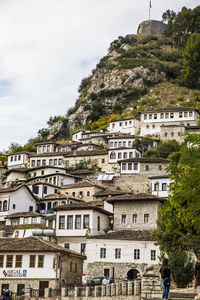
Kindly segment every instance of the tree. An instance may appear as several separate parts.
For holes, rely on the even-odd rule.
[[[192,34],[191,34],[187,42],[187,43],[184,54],[184,59],[183,68],[184,78],[186,82],[186,85],[191,88],[200,88],[200,33],[194,33]]]
[[[171,163],[169,164],[168,171],[171,180],[169,200],[165,202],[162,210],[160,210],[157,224],[157,228],[154,232],[153,236],[157,239],[157,243],[163,251],[170,252],[182,247],[184,240],[183,236],[191,235],[191,241],[195,239],[200,233],[200,173],[200,136],[197,134],[189,134],[186,138],[186,144],[182,146],[178,153],[171,155]],[[189,248],[197,255],[198,250],[193,243]]]
[[[170,252],[168,256],[169,261],[169,265],[172,273],[172,277],[176,284],[178,288],[184,288],[191,282],[192,282],[194,274],[194,263],[191,258],[191,255],[190,255],[185,251],[181,249],[178,249],[173,252]]]
[[[11,154],[22,151],[23,149],[23,147],[19,144],[14,142],[12,143],[11,143],[7,151],[6,150],[6,154]]]
[[[149,149],[153,147],[153,144],[154,140],[149,136],[145,136],[147,137],[142,137],[140,138],[136,137],[134,142],[133,143],[133,147],[134,147],[140,151],[144,154],[144,152],[145,152]]]

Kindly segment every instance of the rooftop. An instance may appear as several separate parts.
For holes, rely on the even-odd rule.
[[[106,150],[90,150],[92,151],[86,150],[88,151],[78,151],[74,153],[73,152],[69,152],[63,156],[68,157],[86,156],[90,156],[103,155],[107,155],[108,153],[108,151]]]
[[[174,107],[172,108],[162,108],[154,110],[142,111],[141,114],[150,113],[166,112],[174,112],[189,111],[197,111],[199,114],[199,111],[198,110],[193,108]]]
[[[76,210],[95,210],[104,214],[108,215],[112,215],[113,214],[97,206],[96,205],[95,201],[91,201],[91,204],[90,202],[86,202],[77,204],[73,204],[65,205],[65,204],[57,206],[52,209],[55,211],[59,211]]]
[[[114,196],[110,198],[107,198],[106,201],[110,203],[118,202],[120,201],[124,202],[129,201],[158,201],[162,202],[167,201],[163,198],[161,198],[151,194],[141,193],[137,193],[139,194],[126,194],[118,196]]]
[[[28,212],[24,212],[14,213],[7,216],[6,219],[10,219],[20,217],[39,217],[41,216],[42,218],[42,215],[36,212],[32,211]]]
[[[151,231],[143,230],[144,231],[138,230],[121,230],[119,231],[109,232],[105,234],[94,236],[89,236],[88,239],[93,239],[112,240],[122,240],[139,241],[152,241],[156,240],[152,238],[152,233]]]
[[[92,187],[97,187],[103,189],[107,188],[103,185],[98,184],[93,182],[87,181],[83,181],[79,182],[73,184],[61,186],[63,187],[60,189],[64,189],[62,188],[66,189],[77,188]]]
[[[126,159],[118,161],[118,163],[129,162],[133,162],[148,163],[164,163],[166,164],[170,162],[170,160],[162,158],[147,158],[141,157],[143,158],[134,158]]]

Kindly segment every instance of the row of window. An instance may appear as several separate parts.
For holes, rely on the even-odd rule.
[[[90,220],[90,216],[88,215],[78,215],[72,216],[74,215],[68,215],[67,218],[67,223],[65,220],[65,216],[59,216],[59,229],[85,229],[89,227]],[[100,229],[100,217],[98,217],[98,221],[99,227]]]
[[[80,252],[81,254],[85,254],[86,248],[86,243],[81,243],[80,248]],[[68,249],[70,249],[70,243],[64,243],[64,247]]]
[[[121,121],[118,123],[121,128],[122,125],[126,126],[128,126],[132,125],[132,120],[128,120],[130,121],[122,121],[124,122]],[[115,125],[117,125],[117,123],[111,123],[113,129],[114,127],[115,129]]]
[[[128,170],[132,171],[130,170],[135,170],[135,171],[139,170],[139,165],[138,163],[134,163],[130,162],[131,163],[122,163],[122,170]],[[148,171],[150,170],[150,166],[149,165],[145,165],[144,167],[144,171]],[[163,166],[161,165],[159,165],[158,168],[159,171],[162,171],[163,170]]]
[[[170,133],[169,134],[172,138],[173,137],[176,135],[174,134],[176,133],[172,132]],[[168,135],[168,132],[165,132],[164,135],[164,137],[167,137]],[[181,136],[181,132],[178,132],[177,135],[178,136],[180,137]]]
[[[67,151],[67,146],[59,147],[58,147],[54,145],[50,146],[52,145],[43,145],[45,146],[40,146],[37,148],[37,152],[38,154],[42,153],[57,152],[63,152]]]
[[[16,268],[20,268],[22,267],[23,259],[23,255],[0,255],[0,268],[11,268],[15,267]],[[36,255],[30,255],[29,258],[29,268],[35,268],[36,266]],[[44,266],[44,255],[38,255],[37,263],[37,267],[39,268],[43,268]]]
[[[121,248],[116,248],[115,251],[115,259],[121,259],[122,255],[122,253]],[[134,258],[135,260],[139,260],[140,258],[140,249],[134,249]],[[100,258],[106,258],[106,250],[108,249],[104,248],[100,248]],[[153,261],[157,260],[156,259],[156,250],[151,250],[150,255],[150,259]]]
[[[155,119],[154,120],[159,118],[160,116],[160,119],[173,119],[175,115],[172,111],[171,113],[160,113],[148,114],[144,114],[144,120],[150,119],[149,120]],[[179,112],[179,115],[178,113],[179,118],[187,118],[188,116],[191,117],[193,116],[193,112],[191,111],[189,112]]]
[[[24,218],[23,219],[23,224],[36,224],[37,222],[37,218],[35,217],[26,217]],[[18,225],[20,222],[20,218],[12,218],[11,221],[11,225]]]
[[[63,160],[62,158],[58,159],[45,159],[31,160],[31,166],[32,168],[37,167],[49,165],[50,166],[62,166]]]
[[[13,162],[14,160],[14,162],[22,160],[21,159],[21,155],[15,155],[10,157],[10,161]]]
[[[167,191],[167,183],[162,183],[161,186],[161,191]],[[159,182],[158,182],[154,184],[154,191],[159,191]]]
[[[120,147],[118,148],[123,147],[127,147],[131,148],[133,144],[133,142],[131,141],[125,141],[121,142],[123,141],[117,141],[119,142],[116,141],[114,142],[110,142],[109,145],[112,149],[114,147],[115,148]]]
[[[121,216],[121,224],[126,224],[127,220],[127,216],[124,212]],[[132,216],[132,223],[136,224],[138,220],[138,214],[134,213]],[[144,219],[144,224],[148,224],[149,222],[149,213],[145,213],[144,216],[143,221]]]
[[[117,153],[113,151],[110,153],[110,159],[117,159],[115,158],[120,159],[124,158],[122,159],[133,158],[134,156],[134,152],[126,152],[120,153],[122,152]],[[136,152],[135,155],[136,158],[139,158],[140,157],[139,153]]]
[[[97,159],[98,158],[93,159],[93,160],[89,158],[87,160],[86,157],[83,161],[83,159],[81,159],[76,163],[83,163],[81,162],[88,164],[94,164],[98,165],[98,163],[100,163],[104,164],[105,162],[105,158]],[[67,160],[65,162],[66,167],[69,167],[70,166],[70,162],[71,161]]]

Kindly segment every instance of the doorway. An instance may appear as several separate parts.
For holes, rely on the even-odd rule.
[[[127,276],[128,280],[135,280],[137,277],[139,273],[139,271],[135,269],[131,269],[127,272]]]
[[[23,284],[18,284],[17,287],[17,296],[21,296],[21,295],[25,294],[25,285]]]
[[[47,289],[49,286],[49,282],[47,281],[40,281],[39,284],[39,297],[44,297],[44,293],[46,287]]]

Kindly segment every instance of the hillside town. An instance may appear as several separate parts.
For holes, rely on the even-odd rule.
[[[160,262],[159,257],[161,253],[159,247],[152,236],[152,232],[157,226],[158,213],[168,198],[169,192],[170,178],[166,169],[170,161],[161,157],[144,157],[142,150],[135,146],[135,141],[148,137],[152,139],[152,149],[156,149],[161,141],[175,140],[179,143],[184,143],[185,133],[200,133],[199,120],[200,113],[197,109],[189,108],[174,107],[142,111],[139,118],[125,118],[110,122],[106,130],[94,131],[80,129],[72,133],[71,140],[41,142],[36,144],[37,152],[20,152],[9,154],[7,163],[0,165],[0,279],[0,289],[1,293],[8,289],[17,295],[22,295],[29,289],[39,289],[41,298],[45,295],[45,288],[60,289],[70,285],[85,283],[99,277],[113,278],[115,280],[135,280],[140,276],[150,267],[158,271]]]

